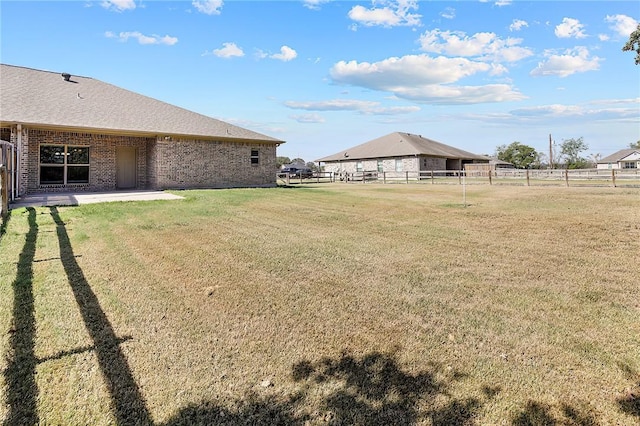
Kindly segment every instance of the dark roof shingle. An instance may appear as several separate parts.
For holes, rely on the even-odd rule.
[[[229,140],[246,140],[279,143],[283,141],[197,113],[88,77],[72,76],[67,82],[62,74],[16,66],[0,64],[0,121],[4,122],[95,130],[125,132],[137,134],[160,134],[213,138]]]

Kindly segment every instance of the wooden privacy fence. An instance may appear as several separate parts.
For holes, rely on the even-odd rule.
[[[640,187],[640,171],[636,169],[581,169],[577,170],[557,169],[538,170],[520,169],[503,169],[501,170],[476,170],[472,171],[456,170],[411,171],[393,172],[363,171],[351,173],[314,172],[312,177],[306,178],[298,176],[293,177],[287,174],[278,174],[278,183],[287,185],[328,182],[363,183],[374,182],[387,184],[393,183],[452,184],[470,184],[542,186],[546,185],[565,186],[601,186],[624,187]]]
[[[4,165],[0,165],[0,217],[4,218],[7,214],[9,209],[9,195],[8,186],[9,181],[8,176],[7,169]]]

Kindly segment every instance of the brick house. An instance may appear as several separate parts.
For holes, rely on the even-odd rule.
[[[315,161],[324,163],[325,172],[342,173],[375,172],[395,172],[399,173],[410,172],[453,170],[463,170],[466,164],[477,163],[490,163],[488,157],[467,152],[421,136],[402,132],[395,132],[390,134],[350,148]]]
[[[13,175],[16,197],[31,193],[71,191],[113,191],[121,189],[172,189],[275,186],[276,149],[283,141],[135,93],[95,79],[1,64],[0,69],[0,139],[13,149],[16,160]]]

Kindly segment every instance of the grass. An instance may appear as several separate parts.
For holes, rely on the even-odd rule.
[[[632,424],[640,422],[640,284],[640,193],[637,189],[467,186],[465,208],[458,185],[319,185],[294,188],[181,191],[186,200],[95,204],[81,206],[13,210],[0,242],[0,416],[6,424],[482,424]]]

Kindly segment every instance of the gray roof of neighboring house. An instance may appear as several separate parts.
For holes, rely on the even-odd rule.
[[[627,149],[623,149],[603,158],[598,161],[599,164],[606,163],[614,163],[619,161],[635,153],[640,153],[640,149],[629,148]]]
[[[453,159],[469,159],[488,160],[486,156],[478,155],[417,135],[400,132],[395,132],[370,141],[350,148],[329,156],[316,160],[322,162],[330,162],[344,160],[366,159],[394,157],[402,157],[418,155],[423,155]]]
[[[67,128],[77,128],[90,130],[137,134],[150,134],[214,138],[222,140],[242,140],[275,143],[283,143],[283,141],[197,113],[91,78],[72,75],[67,82],[61,73],[51,72],[4,64],[0,64],[0,121],[6,123],[16,123]]]

